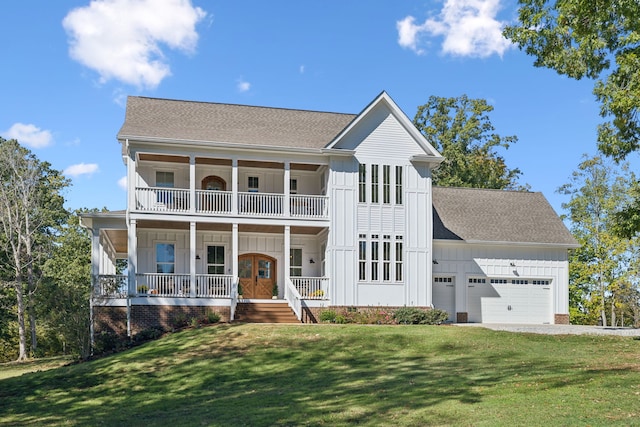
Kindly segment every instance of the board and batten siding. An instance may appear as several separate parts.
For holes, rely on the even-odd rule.
[[[469,277],[503,278],[510,279],[531,279],[550,280],[553,293],[553,314],[568,314],[568,254],[565,248],[535,246],[516,246],[451,243],[437,240],[434,244],[434,258],[438,264],[434,266],[434,274],[455,277],[456,289],[456,312],[468,312],[467,287]]]

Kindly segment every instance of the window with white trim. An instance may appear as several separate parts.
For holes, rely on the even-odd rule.
[[[290,248],[290,277],[298,277],[302,276],[302,248]]]
[[[469,278],[468,281],[468,283],[473,284],[484,284],[486,283],[486,279],[484,278]]]
[[[385,235],[383,242],[383,281],[390,281],[391,263],[391,244],[389,235]]]
[[[549,280],[532,280],[532,284],[535,285],[550,285],[551,281]]]
[[[367,278],[366,269],[367,271],[367,246],[366,235],[360,233],[359,238],[359,280],[364,282]]]
[[[366,164],[360,164],[359,167],[359,202],[364,203],[366,202]]]
[[[388,205],[391,201],[391,188],[390,165],[383,165],[383,203]]]
[[[452,278],[450,277],[434,277],[434,282],[439,283],[452,283]]]
[[[396,236],[395,249],[395,281],[400,282],[403,280],[403,247],[402,236]]]
[[[297,194],[298,190],[297,185],[297,179],[293,178],[291,179],[290,180],[290,194]]]
[[[395,201],[396,205],[403,205],[403,182],[402,178],[403,174],[403,166],[395,166]]]
[[[371,167],[371,203],[379,203],[379,166],[374,163]]]
[[[259,177],[252,176],[248,176],[248,182],[247,189],[248,187],[248,192],[258,192],[259,190]]]
[[[225,250],[224,246],[207,246],[207,274],[216,274],[220,275],[225,274]]]
[[[156,243],[156,272],[163,274],[175,274],[175,243]]]
[[[371,277],[371,281],[379,281],[379,246],[378,235],[371,235]]]

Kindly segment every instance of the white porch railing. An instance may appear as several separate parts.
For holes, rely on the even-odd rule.
[[[290,195],[290,215],[293,217],[318,218],[324,218],[328,217],[328,209],[327,202],[328,198],[326,196],[304,195]]]
[[[233,321],[235,318],[235,314],[238,301],[238,284],[239,280],[237,278],[236,280],[232,282],[232,285],[230,295],[231,300],[230,311],[230,321]]]
[[[196,207],[196,212],[207,214],[227,214],[231,213],[232,207],[232,192],[225,191],[205,190],[196,190],[196,198],[197,202]]]
[[[284,194],[260,193],[240,192],[238,195],[238,210],[240,215],[279,216],[284,216],[283,208]]]
[[[137,288],[137,296],[154,296],[177,297],[190,297],[190,274],[172,274],[150,273],[136,274]]]
[[[291,281],[293,285],[298,292],[302,299],[321,300],[328,300],[328,292],[329,278],[325,277],[291,277]]]
[[[111,274],[107,275],[106,274],[96,275],[94,282],[94,296],[98,297],[113,298],[123,298],[127,296],[128,282],[128,275]]]
[[[190,208],[190,193],[188,189],[180,189],[157,187],[136,187],[136,209],[145,211],[164,212],[174,212],[179,213],[184,212],[188,212]]]
[[[230,298],[233,281],[233,275],[196,275],[196,297],[221,298]]]
[[[302,319],[302,298],[300,294],[295,287],[291,281],[287,279],[285,285],[285,299],[287,300],[288,304],[294,312],[299,321]]]

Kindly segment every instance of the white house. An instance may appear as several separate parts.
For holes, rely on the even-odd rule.
[[[322,307],[419,306],[445,309],[453,322],[568,323],[568,250],[578,245],[541,193],[432,187],[431,172],[444,160],[384,91],[357,115],[139,97],[128,97],[125,121],[118,134],[128,178],[127,211],[85,214],[81,222],[92,231],[93,315],[96,328],[133,332],[152,326],[165,325],[173,318],[201,316],[209,310],[219,312],[227,320],[238,319],[239,300],[245,308],[267,303],[283,305],[298,321],[311,322]],[[119,272],[117,259],[126,260],[127,269]]]

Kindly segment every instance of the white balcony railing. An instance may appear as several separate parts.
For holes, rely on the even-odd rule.
[[[302,299],[321,300],[328,300],[328,291],[329,279],[326,277],[291,277],[291,282],[299,294]]]
[[[136,190],[136,208],[140,210],[158,212],[163,212],[184,213],[190,210],[189,189],[180,189],[156,187],[138,187]]]
[[[190,274],[172,274],[150,273],[136,274],[137,286],[137,296],[153,296],[176,297],[190,297]]]
[[[229,214],[232,210],[232,192],[225,191],[203,190],[196,190],[196,198],[197,202],[196,207],[196,212],[207,214]]]
[[[237,213],[242,216],[263,217],[286,217],[312,219],[325,219],[329,217],[327,196],[290,194],[289,209],[285,209],[285,194],[267,193],[239,192],[237,196]],[[136,211],[180,214],[190,212],[190,190],[186,189],[151,187],[137,187],[135,191],[136,197]],[[195,212],[202,215],[229,215],[233,213],[232,209],[234,193],[229,191],[195,190]]]
[[[113,298],[123,298],[127,296],[128,282],[128,276],[119,274],[103,274],[95,276],[94,287],[94,297]]]
[[[233,275],[196,275],[196,297],[221,298],[230,298],[233,282]]]
[[[286,280],[285,287],[285,298],[287,301],[289,306],[294,312],[299,321],[302,319],[302,300],[301,296],[291,281],[292,280]]]

